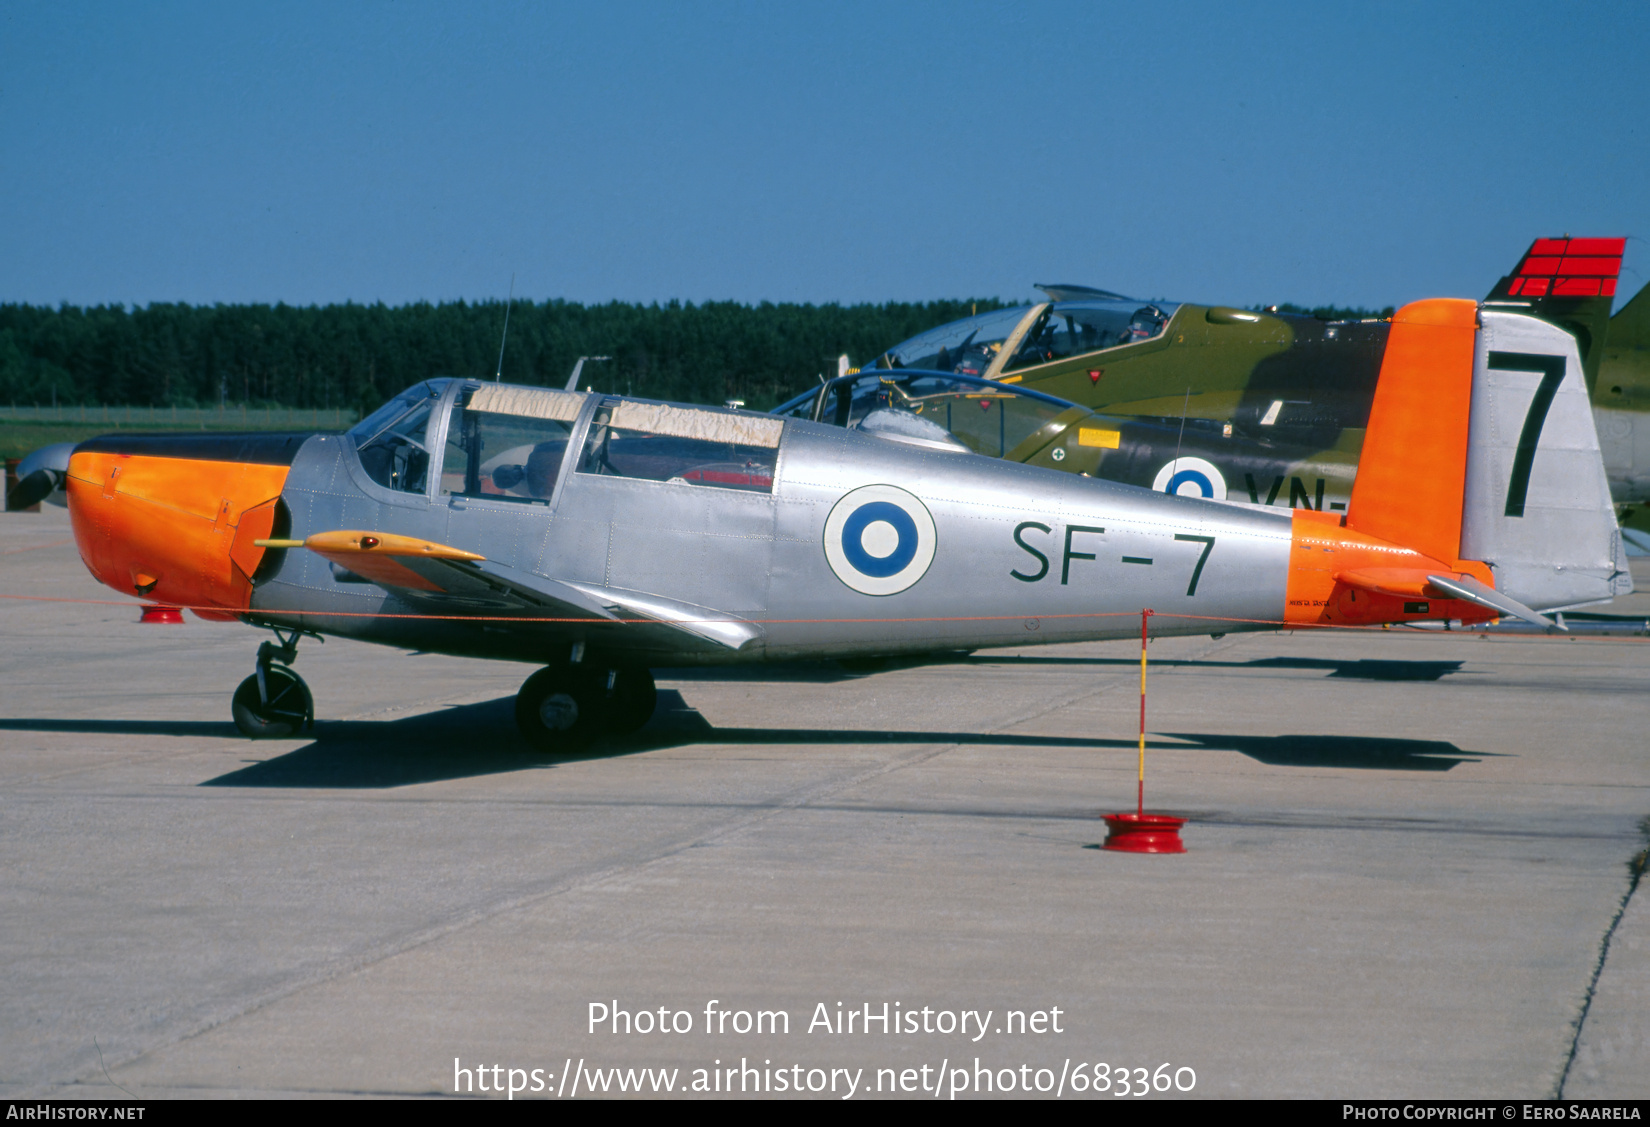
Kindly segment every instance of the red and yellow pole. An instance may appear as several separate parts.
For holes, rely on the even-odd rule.
[[[1135,812],[1103,815],[1108,827],[1108,837],[1101,847],[1109,851],[1144,853],[1184,853],[1186,848],[1178,835],[1186,819],[1160,814],[1147,815],[1144,810],[1144,785],[1146,742],[1146,698],[1148,663],[1149,619],[1155,612],[1144,608],[1141,613],[1140,685],[1137,784],[1137,807]]]
[[[1140,665],[1140,695],[1138,751],[1137,798],[1137,814],[1143,816],[1143,796],[1146,744],[1146,701],[1148,654],[1148,619],[1154,612],[1149,609],[1142,609]]]

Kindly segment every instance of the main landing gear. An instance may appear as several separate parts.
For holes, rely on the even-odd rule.
[[[553,754],[576,754],[601,735],[629,735],[644,726],[656,708],[657,694],[650,670],[640,667],[607,667],[600,663],[577,663],[549,666],[530,676],[516,695],[515,718],[522,734],[536,749]]]
[[[232,698],[232,713],[236,725],[243,734],[253,739],[286,737],[313,727],[314,708],[311,694],[305,682],[288,667],[296,658],[297,641],[304,631],[286,631],[275,629],[278,644],[264,642],[259,647],[254,674],[240,683]]]

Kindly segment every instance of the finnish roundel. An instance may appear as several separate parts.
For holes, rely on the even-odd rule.
[[[842,497],[831,510],[824,528],[824,551],[833,573],[850,588],[867,595],[884,596],[904,591],[921,579],[934,559],[936,539],[933,519],[919,499],[902,489],[884,484],[857,488]]]
[[[1152,489],[1172,494],[1220,501],[1227,499],[1227,487],[1221,472],[1208,461],[1193,457],[1180,457],[1164,465],[1157,473],[1152,484]]]

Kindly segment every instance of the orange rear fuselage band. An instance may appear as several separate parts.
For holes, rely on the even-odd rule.
[[[1285,621],[1305,625],[1357,625],[1381,622],[1456,619],[1469,623],[1492,620],[1498,613],[1460,600],[1430,598],[1418,582],[1413,593],[1389,593],[1404,590],[1400,584],[1370,584],[1367,579],[1431,573],[1449,575],[1468,574],[1492,587],[1495,583],[1488,567],[1478,561],[1442,560],[1341,525],[1338,514],[1301,509],[1293,511],[1291,556],[1286,592]],[[1385,592],[1371,586],[1386,586]]]
[[[82,558],[97,580],[117,590],[166,603],[195,607],[218,606],[230,613],[248,609],[252,576],[264,554],[252,541],[269,537],[275,518],[275,507],[289,471],[287,466],[81,451],[72,456],[66,486],[72,526]]]

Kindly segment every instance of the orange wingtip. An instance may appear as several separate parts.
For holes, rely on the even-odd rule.
[[[485,556],[460,549],[419,539],[390,533],[359,531],[332,531],[313,534],[300,543],[310,550],[330,555],[368,554],[382,556],[410,556],[437,559],[475,561],[484,560]]]

